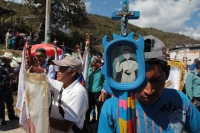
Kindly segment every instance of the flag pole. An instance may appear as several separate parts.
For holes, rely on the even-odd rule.
[[[51,0],[46,0],[46,12],[45,27],[45,41],[46,43],[50,43],[50,22],[51,8]]]

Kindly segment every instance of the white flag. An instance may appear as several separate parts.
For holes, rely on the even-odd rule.
[[[49,133],[49,96],[48,81],[46,75],[47,74],[41,73],[43,74],[34,73],[30,73],[26,71],[24,71],[25,85],[26,91],[25,89],[26,99],[25,101],[26,105],[26,111],[28,123],[28,133]]]
[[[20,113],[19,118],[19,122],[20,126],[21,126],[27,130],[28,130],[28,125],[27,121],[26,108],[24,105],[25,99],[25,90],[24,79],[24,75],[26,60],[26,48],[24,47],[22,55],[22,61],[19,74],[18,92],[17,99],[16,107],[19,111]]]

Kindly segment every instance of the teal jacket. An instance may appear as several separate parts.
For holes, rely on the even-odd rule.
[[[88,71],[87,86],[88,91],[90,92],[97,93],[95,92],[100,92],[103,87],[103,84],[105,80],[105,78],[101,73],[101,69],[97,69],[95,74],[92,73],[92,68],[89,68]]]
[[[194,96],[195,97],[200,97],[200,76],[199,78],[198,73],[196,69],[195,70],[187,75],[185,87],[187,96],[192,100]]]

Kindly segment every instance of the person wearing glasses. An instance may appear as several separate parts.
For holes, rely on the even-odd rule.
[[[86,89],[82,86],[78,79],[80,74],[83,70],[81,61],[77,58],[72,56],[66,56],[64,59],[60,60],[52,60],[53,64],[59,67],[57,71],[57,80],[52,79],[48,78],[49,90],[53,92],[52,100],[52,104],[50,108],[50,116],[49,120],[50,124],[50,133],[81,133],[82,127],[83,129],[86,113],[86,111],[88,107],[88,97]],[[34,60],[34,66],[38,66],[38,62]]]

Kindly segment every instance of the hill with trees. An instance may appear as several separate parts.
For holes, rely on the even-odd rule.
[[[192,44],[200,44],[200,40],[196,40],[184,35],[179,34],[175,33],[164,32],[164,31],[150,27],[151,28],[141,28],[131,24],[128,24],[128,29],[129,33],[133,31],[136,33],[136,36],[141,35],[143,36],[148,35],[152,35],[162,40],[168,48],[174,47],[177,45]],[[101,44],[101,39],[102,39],[104,35],[108,35],[111,40],[112,40],[112,35],[113,33],[120,34],[120,21],[118,20],[113,20],[110,18],[97,15],[92,15],[90,14],[88,15],[90,22],[86,30],[86,31],[89,30],[92,32],[93,32],[93,43],[96,44]]]
[[[113,33],[120,34],[120,21],[118,20],[112,20],[111,18],[94,14],[86,14],[85,18],[81,21],[79,20],[80,24],[70,25],[68,26],[69,32],[67,35],[54,28],[51,29],[51,39],[55,38],[56,37],[59,41],[60,42],[64,42],[66,46],[67,45],[73,47],[77,44],[80,44],[80,42],[85,42],[86,33],[90,32],[94,34],[92,34],[91,42],[92,48],[99,51],[103,51],[102,44],[101,46],[102,40],[102,38],[106,35],[108,35],[110,41],[113,39],[112,36]],[[3,43],[3,39],[6,32],[6,29],[10,26],[14,27],[20,31],[25,31],[28,33],[31,31],[35,31],[40,23],[41,17],[40,18],[28,19],[23,18],[22,16],[34,16],[30,6],[8,2],[10,3],[4,1],[0,1],[0,6],[8,8],[6,9],[11,9],[16,12],[15,13],[11,24],[11,17],[9,14],[2,16],[6,19],[4,19],[4,24],[1,24],[0,28],[2,29],[0,32],[0,38]],[[139,34],[143,36],[147,35],[151,35],[150,34],[162,40],[165,44],[167,48],[171,48],[177,46],[175,45],[194,44],[200,44],[200,40],[195,40],[187,36],[175,33],[164,32],[161,30],[150,27],[148,28],[141,28],[137,26],[130,24],[128,24],[128,29],[129,33],[134,31],[137,35],[133,38],[137,38]],[[81,10],[84,10],[84,6],[83,6]],[[56,10],[52,10],[54,11],[55,14]],[[1,19],[3,17],[1,16],[0,16]],[[32,0],[28,0],[26,1],[30,1]],[[78,17],[78,15],[75,16]]]

